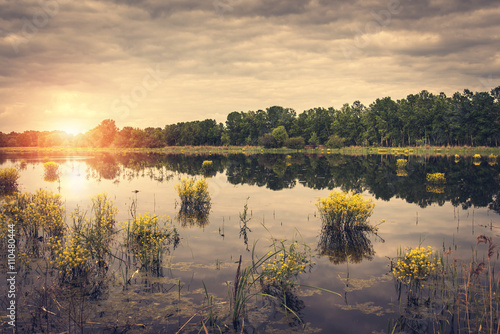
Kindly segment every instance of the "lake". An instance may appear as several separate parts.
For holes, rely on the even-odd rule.
[[[31,266],[18,272],[18,296],[35,287],[38,295],[30,294],[45,310],[40,312],[27,297],[18,297],[17,327],[28,332],[53,331],[122,333],[175,333],[181,328],[184,333],[206,332],[202,320],[211,332],[276,333],[304,332],[341,333],[435,332],[433,326],[445,318],[411,313],[391,270],[391,260],[396,258],[400,249],[430,246],[441,254],[447,252],[450,259],[470,260],[477,243],[476,238],[483,234],[497,241],[500,224],[500,169],[496,157],[417,156],[413,155],[265,154],[212,154],[96,153],[19,152],[0,154],[0,167],[15,167],[20,169],[19,190],[33,192],[41,188],[60,194],[63,200],[68,225],[75,207],[90,212],[92,195],[105,192],[117,208],[117,222],[131,221],[132,211],[168,217],[180,236],[178,245],[165,250],[160,268],[155,272],[142,269],[135,261],[110,260],[102,293],[93,297],[69,296],[57,302],[57,274],[49,273],[42,259],[34,259]],[[233,287],[241,255],[243,268],[272,249],[271,245],[284,241],[285,245],[295,241],[309,247],[311,259],[303,273],[297,276],[297,286],[286,293],[287,307],[280,306],[280,298],[258,295],[249,298],[246,312],[235,329],[229,316],[230,292]],[[316,206],[318,199],[327,197],[332,190],[361,193],[364,199],[372,198],[375,206],[369,221],[378,227],[377,233],[362,233],[346,239],[335,239],[325,242],[320,215]],[[179,219],[180,201],[174,186],[186,177],[206,178],[211,198],[210,211],[205,219]],[[44,164],[47,160],[59,163],[57,179],[44,178]],[[444,172],[444,179],[434,183],[427,175]],[[209,173],[201,168],[204,160],[213,161]],[[114,244],[116,249],[123,238],[120,226]],[[247,205],[247,223],[241,224],[245,205]],[[485,246],[480,246],[479,257],[483,257]]]

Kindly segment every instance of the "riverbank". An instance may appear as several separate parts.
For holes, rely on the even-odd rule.
[[[268,148],[256,146],[171,146],[162,148],[94,148],[72,147],[1,147],[0,152],[9,153],[31,152],[50,153],[86,153],[99,152],[122,153],[151,153],[170,154],[174,153],[187,154],[230,154],[239,153],[254,154],[265,153],[288,154],[294,153],[327,154],[366,155],[370,154],[389,155],[448,155],[471,156],[478,154],[482,156],[500,155],[500,147],[437,147],[433,146],[413,147],[347,147],[336,149],[332,149],[321,146],[311,149]]]

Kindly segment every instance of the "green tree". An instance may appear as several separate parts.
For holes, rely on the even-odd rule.
[[[311,138],[310,136],[308,143],[311,145],[314,145],[315,146],[319,145],[319,139],[316,132],[312,132]]]
[[[272,135],[276,141],[278,147],[282,147],[287,139],[288,139],[288,134],[284,126],[281,125],[274,129],[273,128]]]

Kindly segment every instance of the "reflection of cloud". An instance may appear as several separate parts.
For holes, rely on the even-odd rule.
[[[386,314],[387,313],[394,313],[390,310],[384,310],[383,306],[378,306],[373,303],[375,302],[367,302],[365,303],[361,303],[352,305],[348,305],[338,304],[337,306],[342,309],[345,310],[356,310],[360,311],[365,314],[372,314],[378,316],[382,316]]]

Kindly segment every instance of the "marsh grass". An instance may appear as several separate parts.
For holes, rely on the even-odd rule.
[[[126,223],[125,230],[125,246],[132,252],[143,268],[159,274],[162,261],[162,256],[165,250],[171,245],[175,248],[179,241],[179,235],[175,227],[171,226],[168,218],[147,214],[142,215],[140,214],[133,218],[130,222]]]
[[[399,297],[399,316],[391,326],[393,332],[403,332],[410,330],[419,332],[427,328],[433,328],[433,333],[499,333],[500,303],[499,297],[500,289],[500,278],[495,267],[498,254],[498,247],[489,236],[479,235],[469,260],[451,259],[453,253],[447,252],[443,254],[420,248],[415,249],[413,253],[399,251],[398,262],[391,262],[396,279],[396,291]],[[405,263],[404,267],[398,264],[402,259]],[[407,298],[403,303],[403,296]]]

